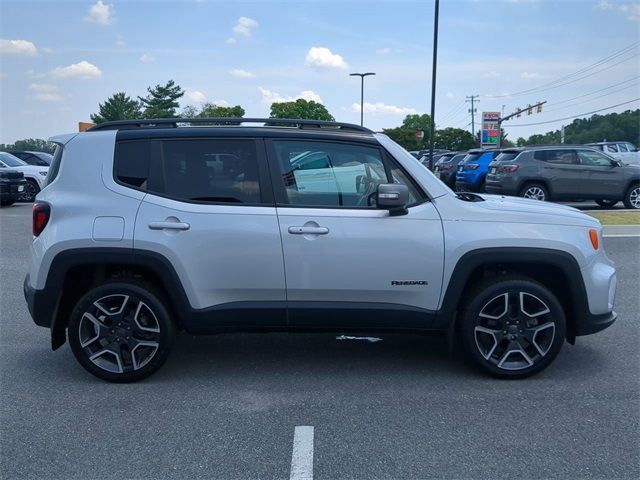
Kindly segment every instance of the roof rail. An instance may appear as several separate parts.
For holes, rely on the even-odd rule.
[[[375,133],[367,128],[353,124],[316,120],[291,119],[269,118],[231,118],[224,117],[222,118],[178,118],[144,119],[112,121],[99,124],[89,129],[89,131],[113,130],[143,128],[176,128],[181,124],[189,124],[193,125],[202,124],[212,126],[236,126],[245,123],[261,123],[265,126],[292,127],[303,129],[315,128],[322,129],[343,131],[362,132],[371,134]]]

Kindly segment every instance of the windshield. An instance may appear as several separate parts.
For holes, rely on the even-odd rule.
[[[27,165],[26,163],[14,156],[10,154],[2,152],[0,152],[0,159],[3,163],[9,167],[19,167]]]

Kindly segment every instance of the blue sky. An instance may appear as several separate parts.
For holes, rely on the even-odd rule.
[[[359,123],[360,80],[347,76],[351,72],[372,71],[378,74],[365,80],[365,125],[375,129],[398,126],[407,113],[430,111],[431,57],[433,26],[433,1],[407,1],[212,1],[2,1],[0,7],[0,143],[76,130],[78,121],[87,121],[100,102],[119,90],[134,96],[145,94],[146,87],[173,79],[187,91],[181,106],[210,102],[243,106],[249,116],[268,116],[270,102],[300,97],[321,101],[338,120]],[[465,95],[480,94],[477,119],[483,110],[502,110],[503,104],[507,113],[542,99],[549,102],[542,113],[506,123],[510,138],[544,132],[571,121],[516,127],[576,115],[640,98],[640,2],[631,0],[441,0],[436,122],[440,128],[450,126],[470,129]],[[628,47],[620,56],[561,82],[567,85],[515,95],[576,72]],[[637,101],[602,113],[640,107]]]

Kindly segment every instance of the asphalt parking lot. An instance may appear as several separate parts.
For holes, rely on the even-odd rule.
[[[158,373],[143,383],[124,385],[107,384],[87,374],[75,361],[67,345],[55,352],[50,351],[48,330],[33,325],[22,296],[22,282],[27,266],[27,246],[30,239],[30,205],[20,205],[0,210],[0,478],[88,479],[93,478],[289,478],[295,426],[314,426],[313,473],[315,479],[436,478],[577,478],[630,479],[640,477],[640,297],[637,292],[640,267],[640,238],[607,238],[604,246],[618,266],[619,284],[616,308],[621,318],[610,328],[594,336],[579,338],[575,346],[566,345],[555,363],[541,374],[525,381],[496,381],[468,369],[457,355],[450,355],[443,339],[404,335],[381,336],[382,341],[337,340],[335,335],[225,335],[210,337],[180,336],[171,359]]]

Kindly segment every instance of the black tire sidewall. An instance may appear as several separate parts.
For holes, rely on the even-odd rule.
[[[97,377],[107,381],[121,383],[134,382],[148,377],[160,368],[168,358],[173,345],[176,333],[175,326],[164,303],[160,299],[159,294],[149,286],[133,282],[121,281],[108,282],[89,291],[79,300],[72,312],[68,326],[68,338],[71,349],[78,362],[88,371]],[[90,361],[80,344],[78,326],[83,315],[97,299],[114,294],[123,294],[137,297],[150,307],[157,318],[160,329],[160,344],[157,352],[148,364],[136,371],[119,374],[105,371]]]
[[[537,282],[521,277],[511,277],[482,283],[476,288],[471,291],[458,315],[457,328],[458,336],[465,355],[472,365],[482,371],[498,378],[515,379],[524,378],[535,374],[546,368],[556,357],[564,343],[566,335],[566,320],[562,306],[553,293]],[[503,370],[487,361],[478,350],[475,340],[475,322],[481,310],[488,301],[506,291],[514,291],[531,293],[545,302],[549,308],[555,324],[555,334],[553,342],[547,354],[539,362],[528,368],[515,371]]]

